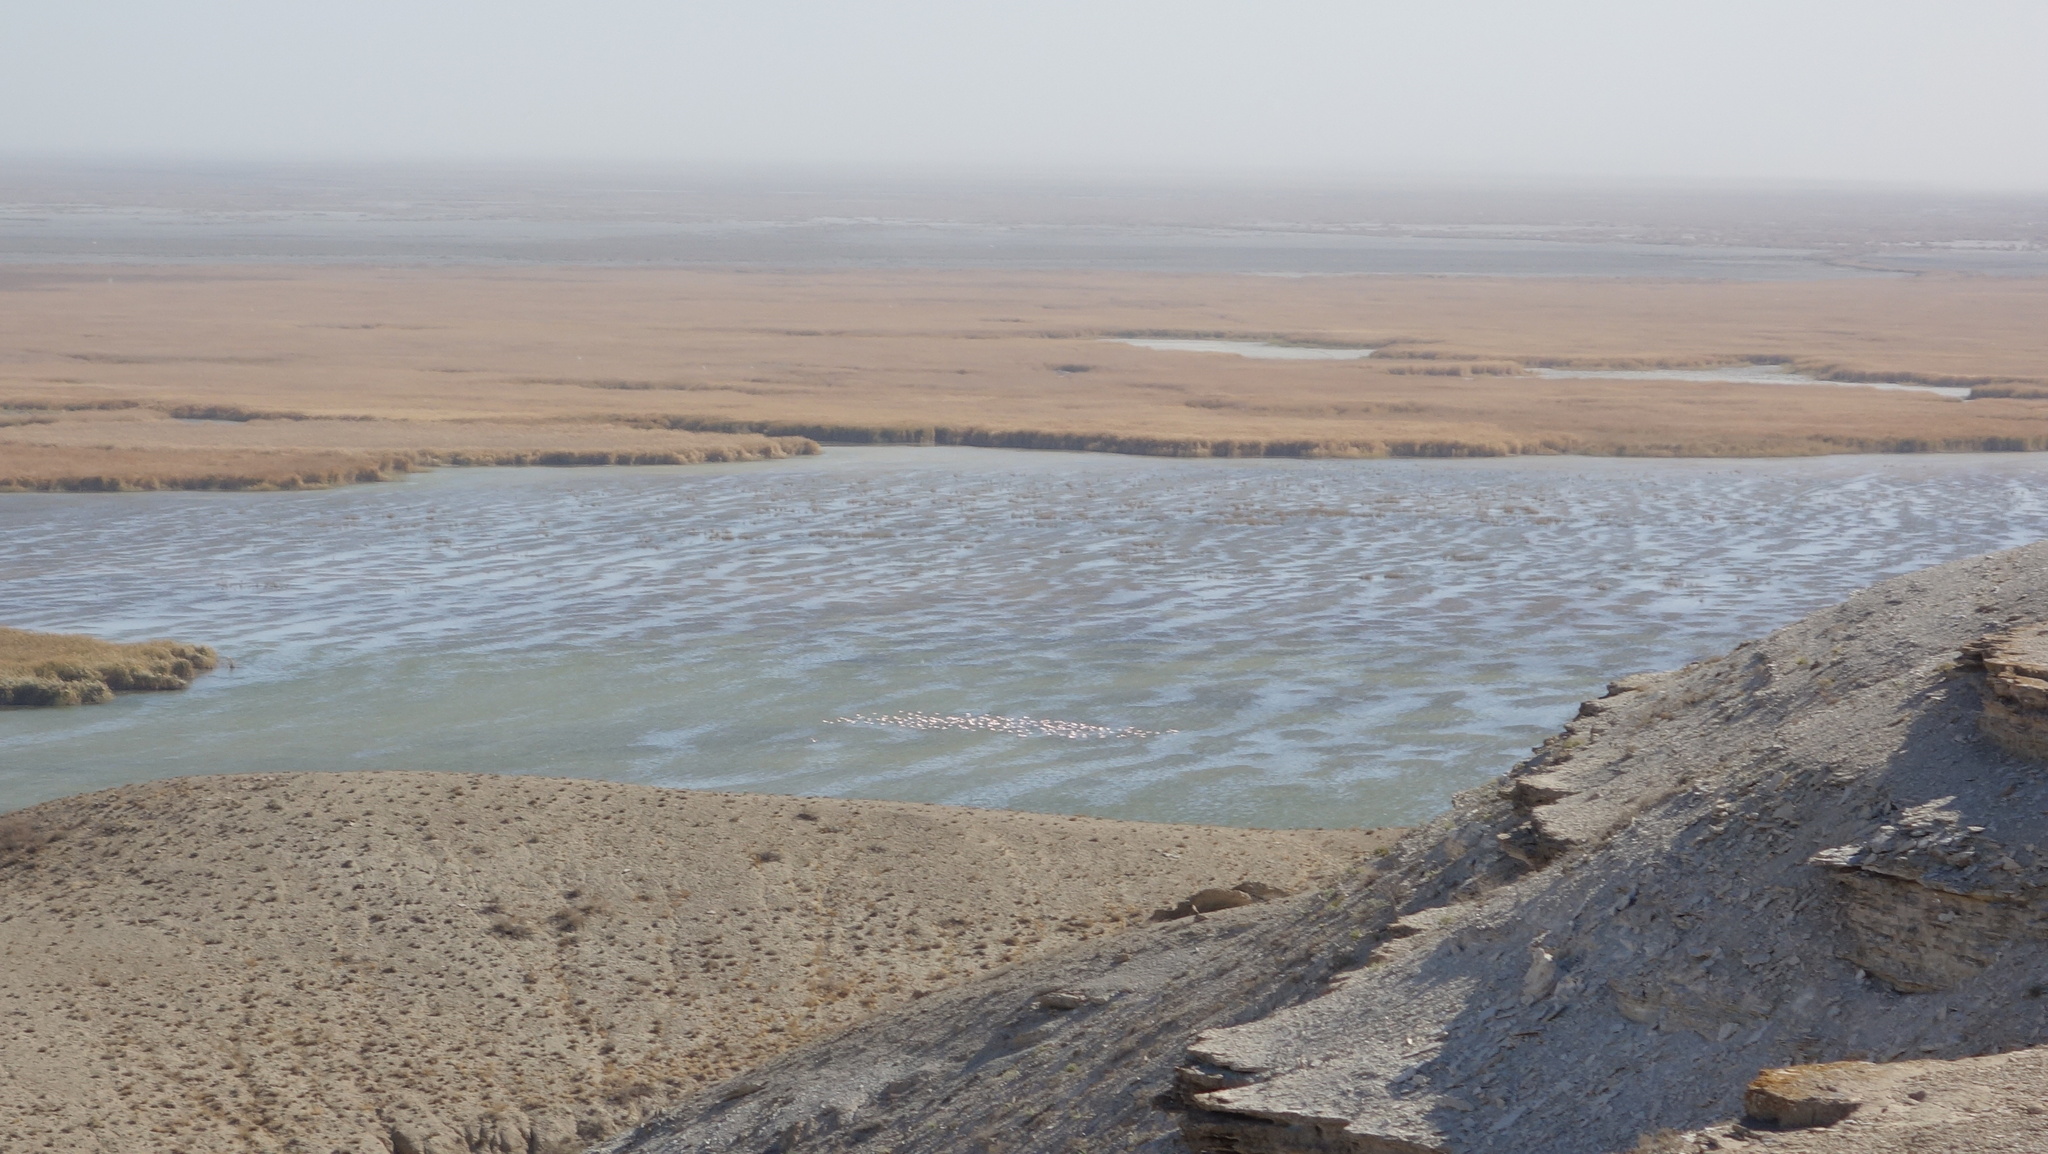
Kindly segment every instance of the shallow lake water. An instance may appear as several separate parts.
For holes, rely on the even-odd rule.
[[[1782,364],[1754,364],[1703,368],[1634,370],[1595,370],[1538,368],[1531,370],[1533,375],[1548,379],[1716,382],[1843,387],[1930,393],[1955,399],[1967,399],[1972,391],[1967,387],[1926,385],[1907,382],[1853,382],[1826,380],[1795,371]]]
[[[1956,399],[1967,399],[1972,391],[1969,387],[1935,386],[1903,382],[1852,382],[1825,380],[1792,370],[1787,365],[1766,363],[1677,369],[1620,370],[1533,368],[1529,375],[1544,379],[1754,383],[1784,385],[1844,387],[1928,393]],[[1285,345],[1261,341],[1209,339],[1108,338],[1112,342],[1159,351],[1180,352],[1225,353],[1256,359],[1321,361],[1362,359],[1372,356],[1376,349]]]
[[[171,636],[213,644],[234,661],[184,693],[126,695],[106,706],[0,712],[0,809],[136,780],[207,772],[395,768],[563,774],[676,786],[924,800],[1122,817],[1263,826],[1369,825],[1413,821],[1510,764],[1613,676],[1714,655],[1887,575],[2048,536],[2048,459],[2027,455],[1714,461],[1529,458],[1465,461],[1186,460],[941,448],[833,448],[820,457],[762,464],[660,469],[449,469],[394,483],[317,492],[0,496],[0,599],[8,624],[124,637]]]

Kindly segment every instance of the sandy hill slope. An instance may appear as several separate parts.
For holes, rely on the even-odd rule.
[[[446,774],[338,773],[196,778],[136,786],[44,804],[0,819],[0,1150],[454,1154],[463,1151],[565,1152],[607,1135],[698,1086],[873,1013],[1061,945],[1098,939],[1200,888],[1253,880],[1295,889],[1391,839],[1363,831],[1254,831],[1142,824],[909,804],[699,793],[584,781]]]
[[[973,983],[777,1059],[606,1146],[614,1154],[730,1150],[1339,1152],[1343,1154],[1594,1154],[1631,1149],[1644,1134],[1693,1131],[1744,1114],[1746,1084],[1763,1068],[1848,1060],[1946,1059],[2015,1051],[2048,1039],[2048,772],[1984,735],[1985,671],[1963,651],[2006,629],[2048,617],[2048,545],[2038,545],[1893,579],[1762,640],[1671,674],[1624,680],[1522,765],[1413,834],[1389,857],[1312,896],[1137,931]],[[2024,1112],[2008,1117],[2007,1149],[2048,1149],[2048,1129]],[[2048,698],[2048,681],[1991,671],[1998,682]]]

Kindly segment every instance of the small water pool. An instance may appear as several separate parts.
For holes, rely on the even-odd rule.
[[[1927,393],[1955,399],[1967,399],[1972,391],[1967,387],[1935,386],[1901,382],[1851,382],[1824,380],[1796,372],[1781,364],[1750,364],[1690,369],[1610,370],[1537,368],[1529,371],[1535,376],[1548,379],[1714,382],[1846,387]]]
[[[1155,350],[1230,354],[1257,359],[1324,361],[1356,360],[1372,356],[1374,349],[1290,345],[1258,341],[1191,339],[1112,338],[1112,342]]]

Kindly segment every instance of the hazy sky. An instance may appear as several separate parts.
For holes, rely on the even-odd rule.
[[[1494,175],[1904,181],[1966,186],[2048,188],[2048,3],[2043,0],[1211,0],[708,1],[504,0],[14,0],[0,19],[0,152],[169,155],[213,158],[606,160],[1156,170],[1305,170],[1387,176]]]

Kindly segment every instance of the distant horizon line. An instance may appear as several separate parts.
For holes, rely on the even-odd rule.
[[[746,184],[769,180],[813,180],[878,183],[888,192],[915,191],[894,186],[916,182],[958,192],[1023,188],[1048,189],[1090,184],[1134,191],[1313,193],[1362,192],[1630,193],[1639,195],[1949,197],[2048,200],[2048,184],[1977,184],[1852,177],[1729,176],[1448,169],[1365,169],[1297,166],[1123,166],[1082,162],[1022,164],[855,161],[482,156],[458,157],[193,153],[0,148],[0,190],[34,176],[177,173],[204,181],[279,175],[409,175],[448,178],[616,179],[629,177],[713,184]],[[628,189],[613,192],[663,192],[669,188]]]

